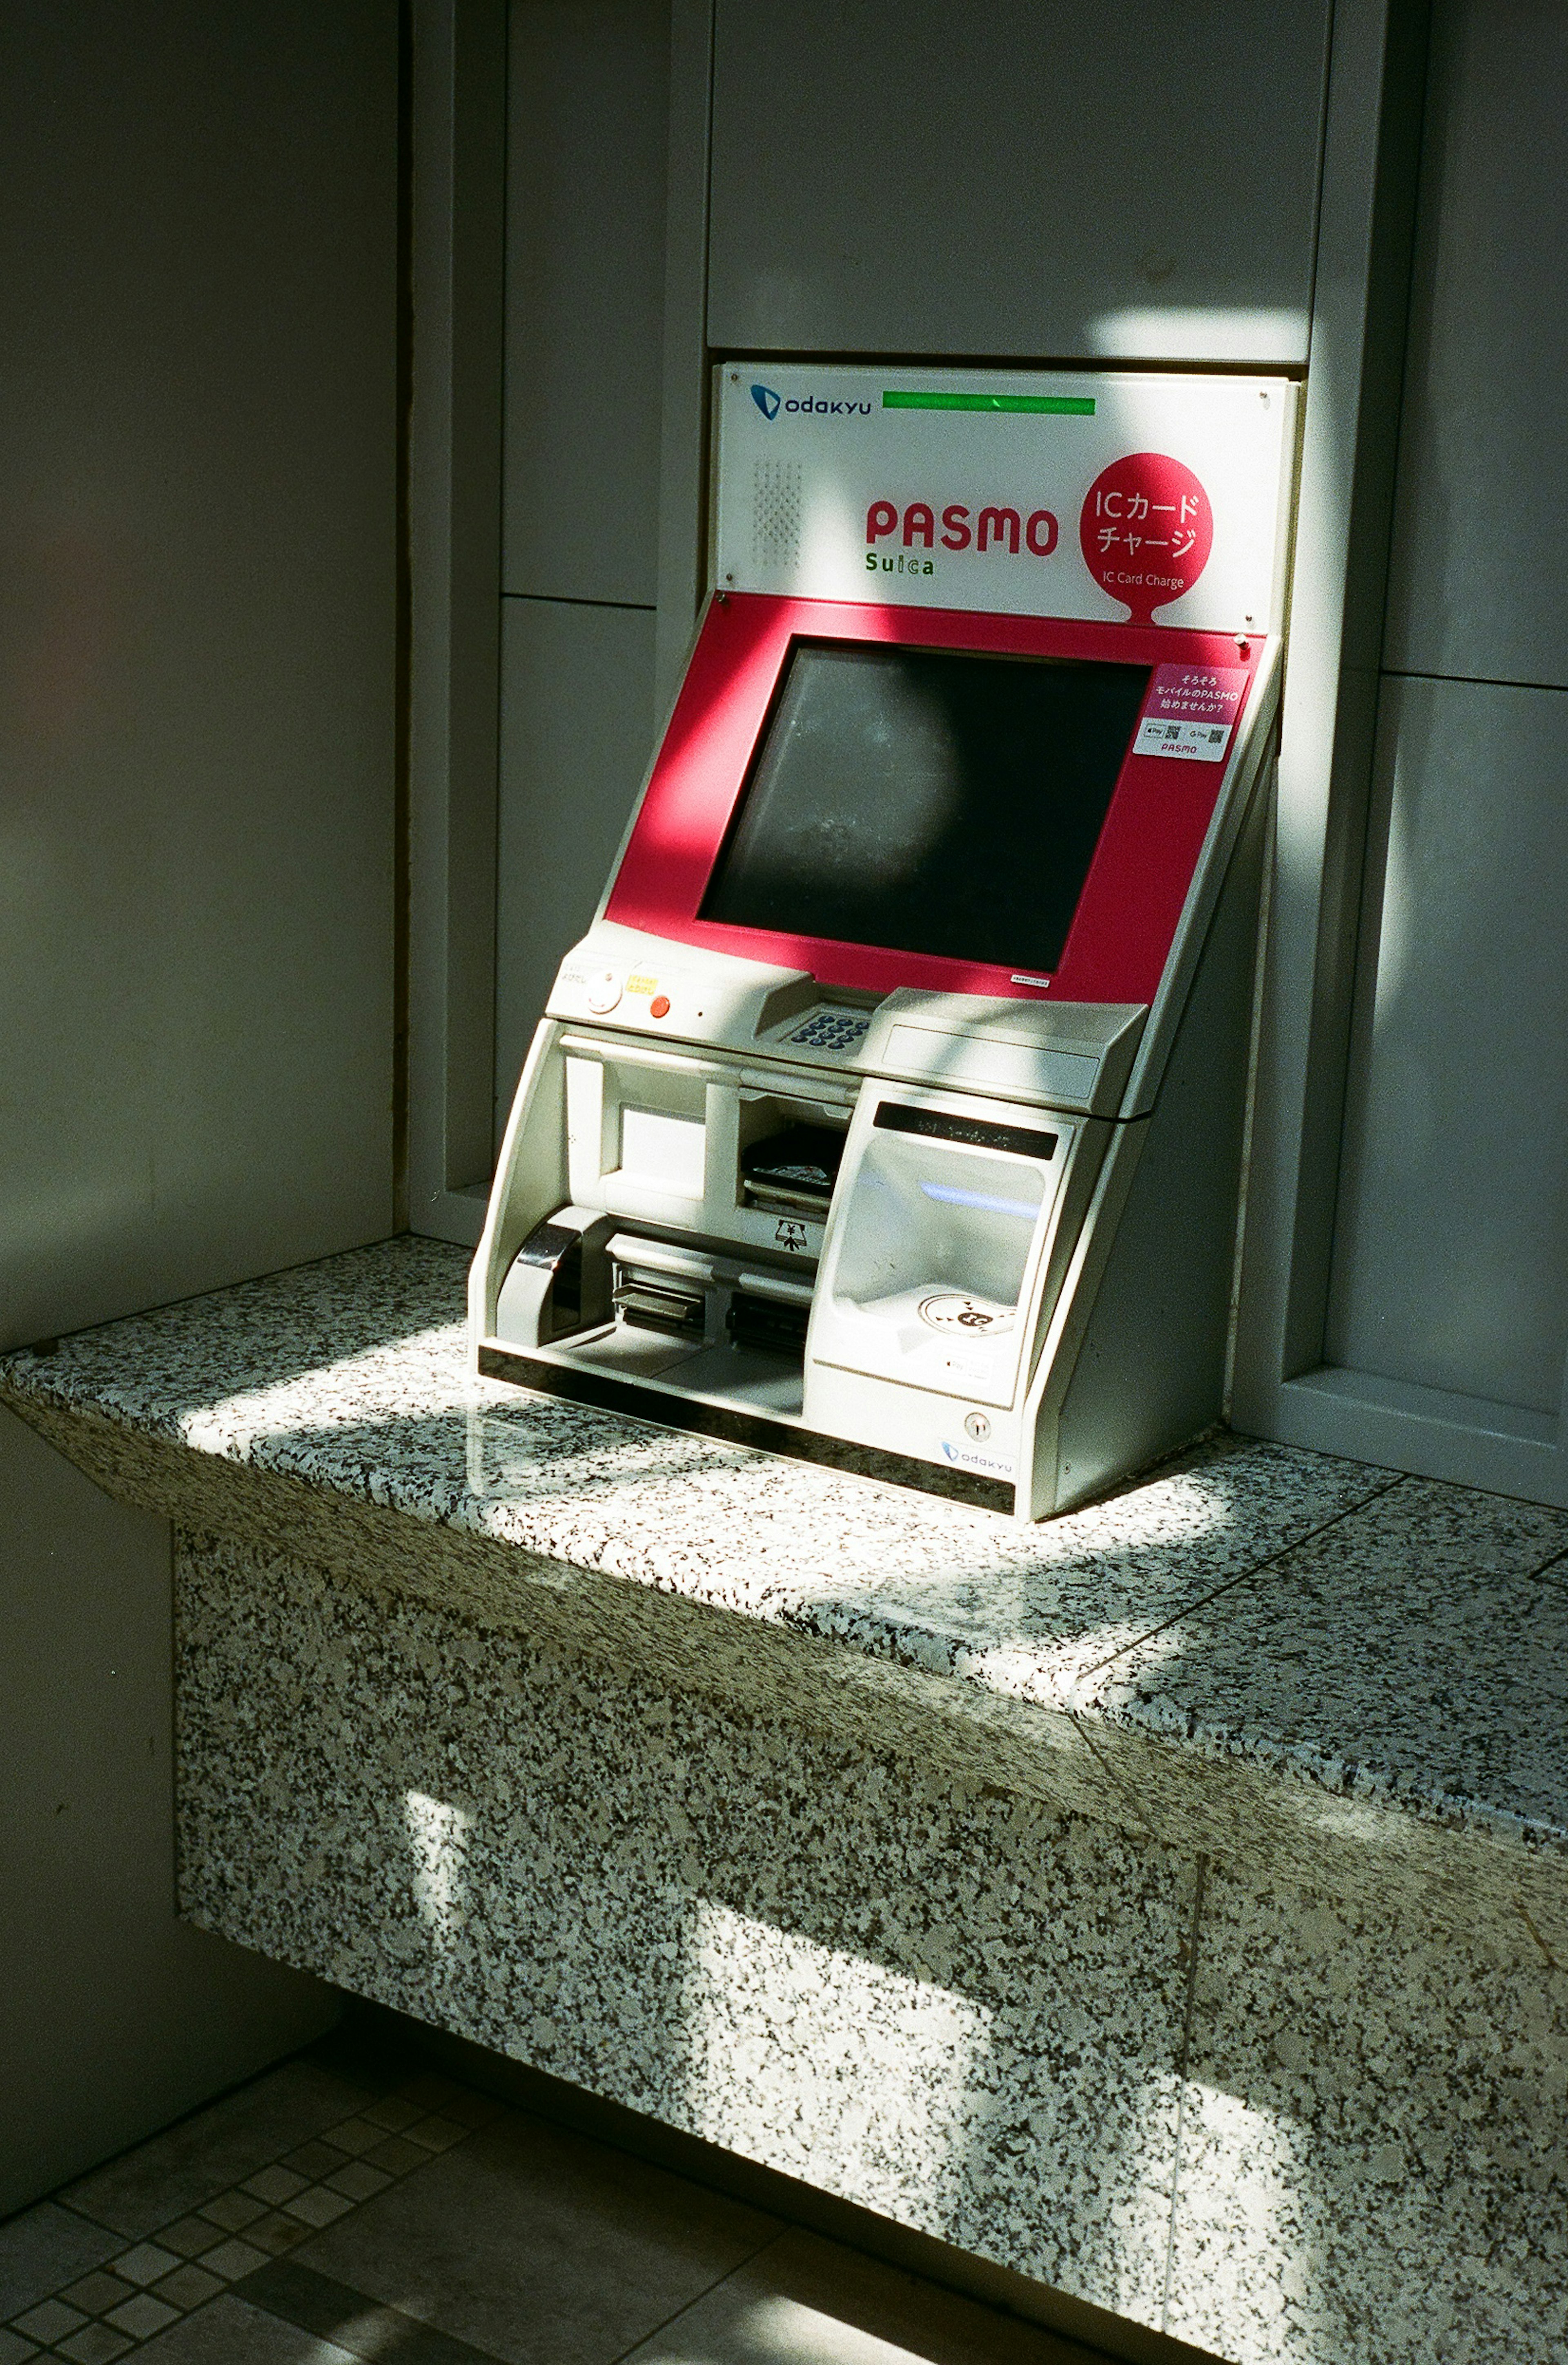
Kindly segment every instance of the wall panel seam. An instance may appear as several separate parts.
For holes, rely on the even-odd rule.
[[[611,600],[598,600],[581,596],[532,591],[521,592],[502,588],[501,600],[524,600],[546,605],[587,608],[592,610],[613,610],[633,612],[656,613],[656,603]]]
[[[1174,2272],[1182,2141],[1185,2130],[1186,2103],[1195,2011],[1197,1977],[1208,1863],[1207,1854],[1200,1853],[1195,1861],[1193,1905],[1189,1929],[1182,2030],[1178,2067],[1177,2114],[1172,2156],[1171,2188],[1164,2271],[1159,2320],[1160,2331],[1167,2331]]]
[[[1381,669],[1383,678],[1418,680],[1462,686],[1498,688],[1527,691],[1568,692],[1568,682],[1562,683],[1450,672],[1429,669],[1384,666]]]

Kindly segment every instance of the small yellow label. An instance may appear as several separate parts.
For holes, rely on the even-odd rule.
[[[628,975],[625,983],[625,991],[629,993],[650,996],[655,992],[657,986],[657,978],[640,975]]]

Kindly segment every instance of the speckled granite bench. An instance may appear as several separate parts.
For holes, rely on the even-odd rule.
[[[476,1382],[465,1372],[460,1251],[406,1239],[106,1328],[0,1365],[0,1396],[106,1488],[175,1522],[182,1907],[191,1919],[1229,2360],[1557,2360],[1568,2344],[1568,1515],[1271,1445],[1219,1440],[1098,1507],[1030,1530],[969,1509]]]

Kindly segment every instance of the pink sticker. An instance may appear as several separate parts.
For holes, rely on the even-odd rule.
[[[1154,672],[1144,714],[1193,722],[1234,723],[1248,680],[1247,667],[1208,667],[1181,665],[1160,665]]]
[[[1249,678],[1246,667],[1204,667],[1171,664],[1156,667],[1133,745],[1135,754],[1204,761],[1224,761]]]
[[[1198,578],[1207,562],[1213,543],[1212,507],[1203,485],[1188,466],[1167,455],[1145,453],[1124,456],[1104,469],[1085,496],[1080,521],[1081,546],[1091,574],[1112,599],[1126,606],[1135,623],[1152,623],[1154,611],[1181,597]]]

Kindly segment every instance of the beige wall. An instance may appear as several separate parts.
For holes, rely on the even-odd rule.
[[[171,1541],[166,1522],[114,1503],[13,1416],[0,1410],[0,1735],[4,1735],[5,1812],[0,1827],[5,1976],[0,1984],[0,2216],[120,2148],[313,2034],[336,2014],[334,1991],[175,1921],[172,1777]]]
[[[0,80],[0,274],[6,323],[0,347],[0,1345],[29,1339],[382,1236],[391,1229],[397,400],[397,13],[391,0],[231,9],[201,0],[127,10],[90,0],[63,10],[11,7]]]
[[[0,370],[0,1347],[26,1341],[386,1235],[393,1227],[398,30],[395,0],[238,8],[189,0],[134,10],[86,0],[63,10],[12,5],[0,13],[0,283],[6,290]],[[169,1531],[113,1505],[16,1421],[0,1423],[0,1895],[6,1900],[0,2019],[0,2211],[16,2206],[301,2041],[334,2009],[330,1993],[174,1922],[171,1830]]]

